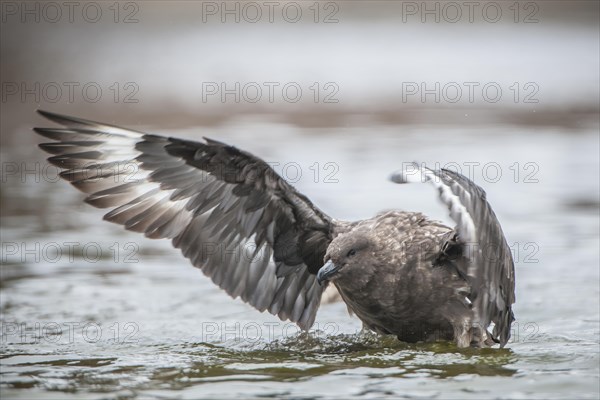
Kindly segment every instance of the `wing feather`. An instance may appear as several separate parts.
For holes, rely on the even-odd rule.
[[[272,170],[268,164],[247,152],[211,139],[198,142],[147,134],[96,122],[40,111],[44,116],[65,128],[34,128],[37,133],[56,142],[40,144],[42,149],[52,155],[48,161],[62,169],[61,176],[87,195],[86,202],[96,207],[111,209],[104,218],[152,238],[169,238],[177,249],[216,284],[233,297],[239,297],[261,311],[267,310],[284,320],[289,319],[305,330],[313,324],[323,290],[317,283],[315,275],[321,265],[327,247],[332,238],[332,221]]]
[[[511,251],[498,220],[488,201],[484,190],[466,177],[450,170],[431,170],[414,162],[410,171],[399,171],[392,176],[392,180],[397,183],[418,182],[428,182],[438,189],[440,199],[449,209],[451,218],[455,221],[459,241],[463,244],[469,261],[468,274],[472,283],[471,298],[477,324],[485,329],[494,321],[493,336],[497,338],[503,347],[509,340],[514,317],[511,306],[515,301],[515,287],[514,264]]]

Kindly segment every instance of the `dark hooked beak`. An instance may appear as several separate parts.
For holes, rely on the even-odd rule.
[[[331,277],[337,273],[339,269],[330,259],[324,266],[320,268],[317,274],[317,281],[321,286],[324,281],[328,281]]]

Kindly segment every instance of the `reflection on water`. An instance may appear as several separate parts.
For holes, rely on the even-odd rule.
[[[305,333],[230,298],[186,262],[167,242],[155,242],[101,221],[102,212],[81,203],[82,195],[48,174],[17,171],[4,177],[2,188],[1,355],[2,398],[145,398],[352,397],[523,398],[532,393],[545,398],[596,398],[598,394],[598,137],[595,129],[575,131],[547,128],[504,126],[484,137],[479,129],[463,130],[441,127],[382,126],[376,133],[365,127],[307,130],[281,125],[251,123],[214,128],[209,135],[261,155],[268,160],[300,165],[303,174],[298,178],[286,176],[328,214],[343,219],[365,218],[386,207],[419,210],[441,219],[448,220],[433,191],[427,186],[397,187],[385,179],[405,161],[422,160],[431,165],[468,162],[497,163],[504,174],[495,181],[478,170],[473,178],[484,186],[516,254],[517,300],[512,340],[507,349],[461,350],[449,343],[409,344],[361,331],[359,320],[348,316],[343,303],[322,306],[313,331]],[[4,161],[23,163],[31,171],[43,155],[33,148],[2,154]],[[514,176],[515,163],[522,167],[527,163],[535,163],[537,183],[526,183]],[[334,183],[316,178],[310,166],[335,163]],[[196,130],[167,133],[191,138],[200,136]],[[442,146],[435,145],[448,136],[453,138]]]
[[[306,382],[317,377],[354,377],[362,379],[440,379],[460,377],[471,380],[473,376],[512,376],[518,371],[510,365],[516,360],[511,350],[459,350],[453,345],[444,343],[407,345],[399,342],[394,338],[362,333],[351,335],[338,335],[319,339],[310,334],[300,334],[282,341],[275,341],[259,348],[233,349],[227,346],[204,343],[184,343],[169,345],[151,345],[136,356],[124,348],[110,349],[121,353],[119,357],[83,358],[75,354],[45,355],[17,354],[1,359],[6,379],[12,389],[43,387],[47,390],[65,392],[109,392],[126,387],[142,388],[146,390],[160,389],[179,390],[190,388],[201,394],[203,385],[219,382]],[[141,363],[140,356],[147,359]]]

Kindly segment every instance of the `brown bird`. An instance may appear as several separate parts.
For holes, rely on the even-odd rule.
[[[450,228],[419,213],[398,211],[383,212],[372,218],[355,222],[338,221],[327,216],[283,179],[263,160],[235,147],[207,138],[200,142],[147,134],[96,122],[40,111],[41,115],[65,127],[58,128],[34,128],[36,132],[55,141],[39,145],[52,156],[47,160],[62,169],[60,176],[88,195],[84,200],[95,207],[111,209],[103,218],[151,238],[169,238],[177,249],[216,284],[234,298],[239,297],[260,311],[267,310],[281,319],[293,321],[306,331],[312,326],[324,289],[329,282],[333,283],[350,310],[360,318],[364,326],[379,333],[392,334],[407,342],[453,340],[461,347],[481,347],[499,343],[502,348],[509,339],[513,314],[511,308],[514,301],[514,266],[511,253],[499,223],[481,188],[465,177],[449,170],[431,170],[416,164],[391,176],[395,183],[428,182],[434,185],[456,224],[456,228]]]

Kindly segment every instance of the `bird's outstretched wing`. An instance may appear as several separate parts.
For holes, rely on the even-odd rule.
[[[451,218],[455,221],[459,240],[464,246],[464,254],[470,260],[467,273],[472,283],[471,298],[476,319],[475,323],[485,330],[493,321],[494,325],[493,336],[504,346],[510,337],[512,323],[514,319],[511,306],[515,301],[515,286],[514,265],[511,251],[496,216],[487,200],[485,191],[465,176],[449,170],[432,170],[413,162],[411,170],[406,169],[393,174],[392,181],[397,183],[420,182],[428,182],[438,189],[440,199],[449,209]]]
[[[317,282],[315,275],[322,264],[326,249],[331,240],[331,220],[286,182],[265,161],[234,147],[209,139],[199,142],[146,134],[95,122],[39,111],[42,115],[65,128],[33,128],[38,133],[56,142],[40,144],[41,149],[54,155],[47,160],[63,170],[60,176],[88,195],[84,201],[96,207],[112,209],[103,218],[122,225],[129,230],[143,233],[149,238],[169,238],[191,262],[234,298],[239,297],[261,311],[267,310],[282,319],[294,321],[304,330],[313,324],[323,289]]]

